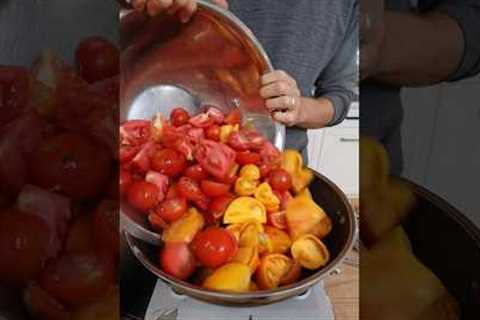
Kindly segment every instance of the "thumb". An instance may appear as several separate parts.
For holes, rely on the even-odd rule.
[[[219,6],[225,9],[228,9],[228,1],[226,0],[213,0],[214,3]]]

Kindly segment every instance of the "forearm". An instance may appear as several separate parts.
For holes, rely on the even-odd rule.
[[[321,128],[326,126],[330,124],[333,119],[335,114],[335,110],[333,104],[329,99],[321,97],[319,98],[315,98],[301,97],[302,112],[301,121],[296,125],[308,129],[312,129]]]
[[[401,13],[386,11],[385,16],[385,37],[380,48],[379,60],[369,75],[369,79],[392,85],[400,85],[417,86],[428,85],[443,81],[456,71],[462,59],[464,47],[463,33],[456,21],[445,14],[433,13],[426,15],[417,15],[409,13]]]

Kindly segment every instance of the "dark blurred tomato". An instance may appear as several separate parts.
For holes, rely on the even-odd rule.
[[[145,120],[131,120],[121,124],[119,129],[120,133],[120,146],[126,145],[131,146],[138,146],[143,144],[147,142],[151,135],[151,121]]]
[[[74,253],[89,252],[94,251],[97,244],[93,236],[93,232],[92,215],[88,213],[81,212],[75,219],[71,225],[66,241],[64,245],[64,251],[67,253]]]
[[[195,153],[195,158],[205,171],[217,178],[221,179],[227,176],[230,171],[234,165],[235,161],[236,153],[231,148],[224,144],[208,140],[202,140],[197,146]]]
[[[181,177],[177,183],[178,193],[183,197],[191,201],[200,208],[204,210],[208,208],[208,204],[209,200],[207,196],[203,193],[198,183],[194,180],[190,178],[186,177]]]
[[[241,124],[242,117],[239,109],[234,109],[227,115],[224,121],[228,124],[233,125],[237,124]]]
[[[185,176],[197,181],[201,181],[208,178],[208,174],[206,172],[198,163],[187,168],[184,173]]]
[[[248,151],[243,151],[241,152],[237,152],[236,158],[236,162],[241,165],[245,165],[252,164],[258,165],[261,161],[261,157],[259,153]]]
[[[24,292],[24,300],[27,308],[30,314],[34,316],[35,319],[56,320],[68,320],[72,319],[71,313],[59,302],[36,284],[31,284]]]
[[[23,286],[30,280],[34,280],[41,270],[44,262],[46,260],[50,237],[48,225],[39,217],[21,212],[12,210],[12,211],[0,213],[0,283],[4,283],[16,286]]]
[[[168,223],[174,222],[183,216],[187,210],[187,200],[183,197],[176,197],[167,199],[162,202],[156,210],[155,208],[155,213]]]
[[[28,106],[30,99],[30,90],[31,76],[29,71],[27,68],[14,66],[0,66],[0,110],[3,110],[0,114],[0,128],[6,123],[22,113]]]
[[[280,191],[288,191],[292,186],[292,182],[291,177],[289,173],[283,169],[274,169],[269,173],[268,178],[268,182],[272,188],[272,189]]]
[[[50,262],[43,271],[39,279],[39,285],[49,294],[60,302],[72,307],[78,307],[92,302],[104,295],[107,289],[113,284],[116,279],[114,275],[114,266],[112,260],[95,253],[80,253],[78,254],[66,254]]]
[[[196,127],[201,128],[206,128],[214,124],[214,120],[211,118],[205,113],[201,113],[197,115],[191,118],[190,117],[189,123]]]
[[[125,195],[129,187],[133,181],[132,175],[131,175],[129,171],[122,169],[120,169],[119,178],[119,185],[120,195],[123,196]]]
[[[225,229],[218,227],[210,227],[197,234],[192,242],[192,249],[196,257],[205,267],[216,268],[228,262],[236,255],[238,248],[237,240],[231,232]]]
[[[154,170],[166,175],[170,177],[178,176],[185,170],[187,166],[187,162],[184,156],[180,153],[174,150],[170,149],[160,149],[153,154],[151,158],[151,168]]]
[[[215,223],[218,221],[220,221],[223,216],[225,211],[230,203],[233,201],[234,197],[231,195],[222,195],[224,196],[217,197],[212,200],[209,205],[207,217],[209,218],[207,222],[211,224]]]
[[[230,187],[228,184],[225,184],[209,180],[204,180],[202,181],[201,182],[201,188],[204,194],[210,197],[217,197],[228,194]]]
[[[38,147],[31,160],[31,177],[36,184],[46,189],[55,189],[64,193],[72,198],[81,199],[90,198],[96,196],[104,191],[109,179],[111,166],[111,159],[107,150],[98,146],[89,139],[77,134],[69,133],[65,133],[45,139]]]
[[[86,38],[79,43],[76,49],[75,56],[76,67],[81,77],[90,83],[109,78],[118,74],[119,72],[119,59],[120,53],[118,48],[112,43],[106,39],[101,37],[96,36]]]
[[[188,112],[184,109],[180,107],[173,109],[170,115],[170,121],[173,126],[178,127],[186,124],[189,122],[190,116]]]
[[[187,243],[179,242],[166,243],[166,245],[161,249],[160,256],[160,263],[163,270],[174,277],[181,280],[185,280],[191,276],[194,272],[196,267],[195,259]]]
[[[97,207],[93,216],[93,230],[97,246],[104,250],[105,253],[110,254],[114,257],[118,257],[120,241],[119,236],[119,209],[118,202],[109,200],[103,200]]]
[[[217,125],[211,125],[211,126],[207,128],[205,134],[206,138],[215,141],[219,141],[220,137],[220,127]]]
[[[134,207],[146,213],[146,212],[154,207],[158,204],[158,197],[159,191],[156,185],[145,181],[136,181],[131,184],[127,192],[127,199],[130,204]]]

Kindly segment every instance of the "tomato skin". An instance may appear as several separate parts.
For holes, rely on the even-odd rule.
[[[232,132],[229,136],[227,142],[230,147],[237,151],[246,151],[250,148],[250,143],[246,136],[241,132]]]
[[[0,93],[0,104],[2,106],[2,112],[0,115],[0,127],[16,117],[27,107],[30,100],[30,80],[31,76],[29,71],[26,67],[8,66],[0,66]]]
[[[154,170],[166,175],[170,177],[178,176],[184,171],[187,166],[187,162],[184,156],[180,153],[174,150],[170,149],[162,149],[156,151],[153,155],[151,159],[151,168]]]
[[[208,209],[209,200],[207,196],[203,193],[198,183],[194,180],[187,177],[181,177],[177,183],[178,193],[183,197],[191,201],[200,208],[204,210]]]
[[[187,243],[179,242],[170,242],[166,243],[160,253],[160,264],[163,270],[174,277],[181,280],[185,280],[191,276],[195,270],[196,266],[195,258],[190,249]]]
[[[207,139],[215,141],[219,141],[220,139],[220,127],[217,125],[212,125],[206,129],[206,131],[205,135]]]
[[[237,240],[231,232],[225,229],[218,227],[210,227],[197,234],[192,242],[192,249],[196,257],[205,267],[216,268],[228,262],[236,255],[238,248]]]
[[[286,210],[287,206],[289,200],[293,198],[292,194],[288,190],[284,191],[273,190],[274,194],[277,196],[280,201],[280,209],[282,210]]]
[[[207,110],[206,113],[216,124],[223,124],[224,120],[225,120],[225,116],[223,112],[217,108],[212,106],[203,106],[202,109],[206,109]]]
[[[256,165],[260,164],[261,160],[261,157],[259,153],[248,151],[244,151],[242,152],[237,152],[236,161],[239,164],[243,166],[244,165],[252,164]]]
[[[224,121],[226,123],[231,125],[240,124],[242,119],[241,113],[239,109],[234,109],[227,115]]]
[[[267,214],[267,223],[272,226],[279,229],[284,230],[286,230],[288,226],[287,223],[285,215],[285,211],[278,211],[280,212],[268,213]]]
[[[121,124],[119,129],[120,137],[120,146],[128,145],[129,146],[138,146],[142,145],[147,142],[151,135],[151,122],[147,120],[130,120]]]
[[[227,176],[232,168],[235,164],[235,160],[236,154],[234,150],[227,146],[227,145],[209,140],[203,140],[199,142],[195,151],[195,158],[205,171],[214,177],[220,179],[222,179]]]
[[[233,201],[234,197],[231,195],[222,195],[222,196],[214,198],[210,203],[208,210],[207,218],[207,222],[211,224],[213,224],[221,220],[225,211],[230,203]]]
[[[201,188],[204,194],[210,197],[218,197],[227,194],[230,188],[231,187],[227,184],[216,182],[209,180],[205,180],[201,181]]]
[[[128,171],[124,169],[120,169],[119,178],[119,187],[120,195],[123,196],[125,195],[130,185],[132,184],[133,180],[132,176],[129,171]]]
[[[80,253],[78,254],[66,254],[57,259],[50,262],[43,271],[39,279],[40,286],[49,294],[60,302],[72,307],[78,307],[92,302],[104,295],[106,291],[115,281],[114,272],[114,266],[112,260],[93,253]]]
[[[169,199],[177,197],[179,197],[178,189],[176,184],[171,184],[168,188],[165,198],[165,199]]]
[[[268,177],[268,181],[272,189],[280,191],[288,191],[292,186],[292,182],[291,177],[289,173],[283,169],[274,169],[269,173]]]
[[[201,181],[208,178],[208,174],[199,164],[195,164],[195,165],[189,167],[185,170],[184,175],[192,179],[200,182]]]
[[[156,210],[155,208],[155,213],[159,216],[165,221],[169,223],[173,222],[177,220],[183,216],[187,210],[187,202],[185,198],[181,197],[176,197],[167,199],[162,202]]]
[[[87,82],[92,83],[112,77],[119,73],[119,65],[120,53],[118,48],[109,41],[104,38],[96,36],[97,37],[90,37],[86,38],[79,43],[76,49],[75,56],[75,60],[78,71],[82,78],[86,80]]]
[[[275,167],[272,165],[267,163],[263,163],[259,166],[261,177],[263,178],[267,178],[270,173]]]
[[[182,107],[178,107],[174,109],[173,109],[170,115],[170,120],[171,124],[175,127],[178,127],[186,124],[189,122],[190,116],[188,112],[183,108]]]
[[[128,190],[127,195],[127,199],[130,204],[134,207],[144,212],[146,212],[154,207],[158,204],[158,196],[159,192],[158,188],[154,184],[144,181],[136,181],[131,184]]]
[[[81,135],[72,133],[64,133],[45,139],[38,147],[31,159],[32,165],[30,169],[31,177],[34,183],[39,186],[46,189],[57,188],[66,195],[76,199],[82,199],[95,197],[104,191],[109,179],[112,160],[109,154],[105,149],[98,146],[89,139]]]
[[[103,200],[97,207],[93,216],[93,225],[94,237],[98,246],[106,253],[116,258],[119,254],[120,237],[119,236],[119,213],[118,202],[109,200]]]
[[[205,113],[201,113],[189,119],[189,123],[196,127],[201,128],[206,128],[214,124],[214,120]]]

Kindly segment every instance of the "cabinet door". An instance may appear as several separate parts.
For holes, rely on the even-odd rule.
[[[357,128],[347,128],[341,129],[335,128],[325,129],[323,140],[323,144],[321,149],[319,165],[318,171],[326,176],[339,186],[349,197],[358,197],[359,191],[359,134]]]

